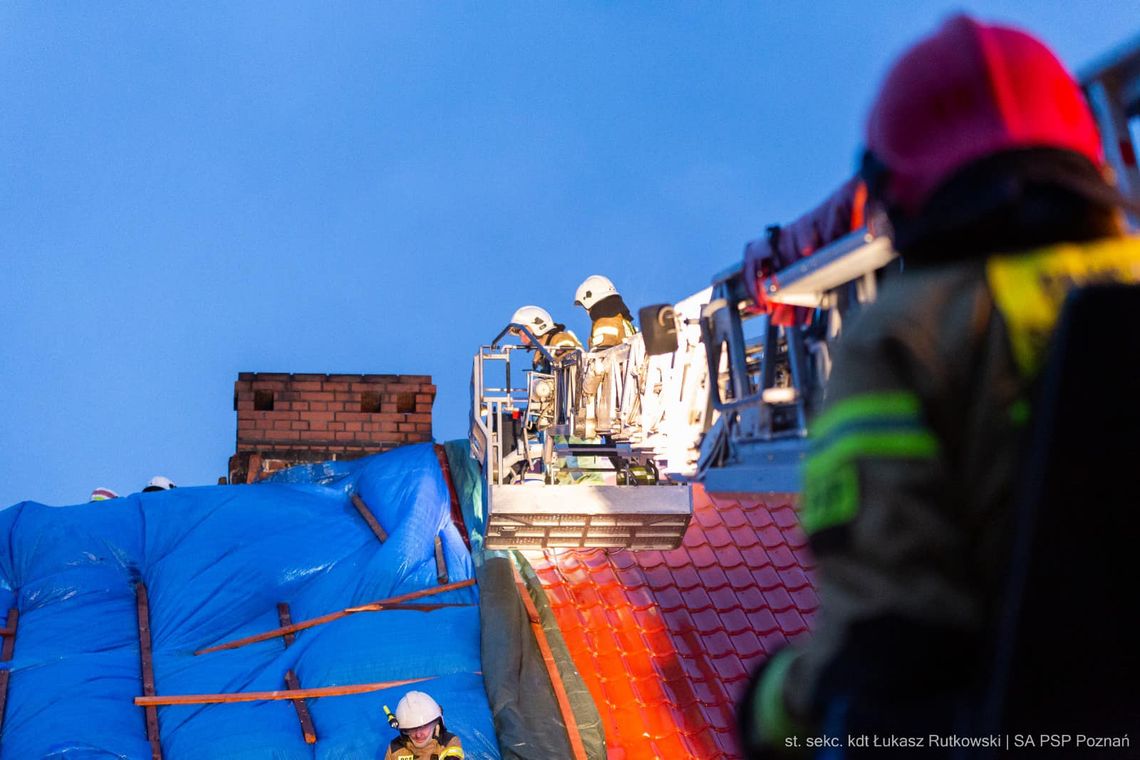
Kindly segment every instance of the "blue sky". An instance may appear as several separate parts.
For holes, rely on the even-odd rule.
[[[789,220],[820,200],[853,170],[865,111],[892,57],[958,7],[1034,30],[1076,69],[1140,32],[1135,3],[1007,2],[957,4],[911,0],[873,3],[456,3],[6,3],[0,12],[0,506],[27,499],[56,504],[81,502],[100,484],[128,494],[159,472],[184,485],[216,483],[234,447],[233,383],[239,371],[431,373],[438,387],[434,431],[439,440],[465,436],[470,357],[524,303],[542,304],[582,336],[587,316],[571,306],[575,286],[590,273],[611,275],[632,307],[679,299],[700,289],[770,223]]]

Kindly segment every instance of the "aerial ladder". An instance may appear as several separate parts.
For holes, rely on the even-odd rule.
[[[521,325],[509,325],[474,357],[471,448],[484,470],[488,548],[573,546],[582,547],[669,548],[680,544],[691,514],[690,484],[700,482],[709,493],[795,493],[802,489],[801,464],[806,455],[808,423],[822,403],[829,374],[831,349],[854,313],[875,299],[881,280],[904,265],[891,246],[886,218],[869,210],[858,181],[846,182],[822,205],[768,236],[786,265],[762,283],[763,308],[754,303],[739,262],[715,274],[709,287],[676,304],[647,307],[639,312],[642,332],[607,352],[573,351],[554,357]],[[1080,79],[1103,137],[1106,157],[1125,196],[1140,200],[1137,140],[1140,136],[1140,44],[1135,40],[1083,72]],[[590,395],[600,413],[596,430],[584,430],[583,395]],[[799,308],[811,319],[777,320],[774,305]],[[1131,229],[1140,229],[1140,213],[1129,211]],[[595,391],[588,378],[601,372],[605,379]],[[512,334],[528,334],[529,344],[508,340]],[[533,369],[531,355],[537,352],[543,372]]]
[[[875,296],[877,273],[896,259],[878,219],[865,221],[858,183],[848,182],[820,209],[783,228],[779,244],[794,247],[797,260],[765,283],[767,301],[812,311],[811,324],[781,325],[754,307],[739,264],[715,276],[711,286],[677,303],[649,306],[639,311],[640,332],[616,347],[594,352],[572,350],[552,354],[524,325],[509,324],[475,355],[472,376],[471,452],[484,471],[487,548],[589,547],[670,548],[679,545],[691,515],[691,483],[700,482],[711,492],[794,492],[800,490],[799,467],[806,450],[807,419],[820,402],[829,369],[828,348],[840,330],[842,318]]]
[[[1137,140],[1140,135],[1140,39],[1135,39],[1104,57],[1080,73],[1080,80],[1101,134],[1106,158],[1113,170],[1115,182],[1123,194],[1132,199],[1140,199],[1140,169],[1137,164]],[[1140,229],[1140,214],[1131,209],[1127,215],[1132,230]]]
[[[758,313],[746,288],[740,263],[714,276],[712,295],[701,316],[710,373],[721,381],[710,384],[711,425],[702,442],[702,457],[696,477],[711,492],[759,493],[800,491],[800,464],[806,453],[807,419],[819,408],[830,370],[830,347],[842,333],[842,322],[877,296],[879,279],[904,266],[889,242],[889,226],[884,216],[859,207],[858,184],[848,183],[818,208],[791,223],[783,232],[803,256],[767,280],[763,296],[768,302],[812,309],[812,325],[779,326],[767,312]],[[1118,186],[1127,197],[1140,201],[1140,170],[1137,159],[1140,130],[1140,40],[1133,40],[1087,69],[1080,79],[1101,133],[1106,157]],[[1131,230],[1140,230],[1140,214],[1134,208],[1127,213]],[[851,211],[848,229],[842,224],[844,207]]]
[[[482,465],[486,521],[485,546],[490,549],[548,547],[666,549],[679,546],[692,515],[690,475],[695,465],[696,442],[705,426],[702,378],[688,370],[704,365],[697,316],[706,296],[700,294],[650,317],[673,331],[674,350],[649,356],[641,333],[616,346],[592,353],[574,349],[551,353],[525,325],[509,324],[475,355],[472,373],[471,454]]]
[[[702,439],[701,456],[696,477],[710,493],[795,493],[801,489],[800,469],[807,447],[808,420],[821,406],[830,369],[831,348],[842,333],[842,325],[863,305],[876,299],[879,278],[900,264],[889,240],[886,220],[882,215],[868,214],[864,187],[857,180],[847,181],[820,206],[782,228],[769,228],[769,240],[777,259],[787,264],[761,284],[766,308],[757,308],[745,282],[740,262],[714,276],[711,299],[702,310],[701,326],[710,374],[719,380],[709,386],[713,423]],[[781,321],[777,316],[780,305],[796,318]],[[798,314],[786,309],[796,306]]]

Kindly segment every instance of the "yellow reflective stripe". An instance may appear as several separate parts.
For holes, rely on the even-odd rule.
[[[809,534],[851,521],[857,515],[859,506],[859,483],[855,460],[863,458],[898,459],[932,459],[938,455],[940,448],[936,437],[927,430],[914,429],[879,432],[855,432],[841,437],[808,458],[804,468],[804,505],[801,516],[803,529]]]
[[[457,758],[461,759],[465,757],[461,747],[449,747],[442,752],[438,757],[442,760],[445,758]]]
[[[618,331],[616,327],[598,326],[593,331],[591,338],[591,345],[596,346],[600,345],[608,341],[611,336],[618,339]]]
[[[1091,243],[1068,243],[1025,253],[990,257],[986,267],[987,279],[996,304],[1008,325],[1014,357],[1023,376],[1030,377],[1037,375],[1064,300],[1071,290],[1087,285],[1102,283],[1140,283],[1140,238],[1112,238]]]
[[[823,438],[841,426],[855,422],[886,421],[911,421],[919,419],[921,404],[916,394],[901,391],[880,393],[862,394],[839,401],[826,411],[812,424],[810,432],[813,437]]]

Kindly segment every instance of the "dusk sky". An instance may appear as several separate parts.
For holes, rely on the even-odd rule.
[[[96,485],[129,494],[160,473],[182,486],[214,484],[235,448],[234,382],[239,371],[431,374],[438,388],[433,427],[437,441],[466,437],[471,356],[503,327],[516,306],[537,302],[584,337],[589,319],[572,305],[574,289],[588,274],[610,275],[631,307],[685,298],[738,258],[746,241],[818,203],[854,170],[867,108],[892,58],[958,8],[1035,31],[1077,70],[1140,33],[1136,2],[927,2],[907,0],[870,3],[461,3],[457,2],[227,3],[4,3],[0,10],[0,507],[28,499],[51,504],[83,503]]]

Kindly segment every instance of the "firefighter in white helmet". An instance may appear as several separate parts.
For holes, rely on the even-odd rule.
[[[618,345],[637,332],[633,324],[631,313],[613,283],[606,277],[599,275],[591,275],[584,280],[576,290],[574,304],[587,310],[592,320],[592,326],[590,338],[590,349],[595,350]]]
[[[549,312],[539,306],[527,305],[516,310],[510,320],[512,324],[524,326],[555,359],[569,350],[582,348],[582,344],[575,334],[560,323],[555,323]],[[534,358],[534,368],[545,373],[551,371],[540,351],[536,351]],[[526,334],[520,330],[512,329],[512,333],[519,336],[524,345],[530,342]]]
[[[170,479],[164,476],[158,475],[151,478],[143,490],[144,493],[170,490],[176,488],[176,484]]]
[[[401,733],[389,744],[384,760],[437,760],[464,758],[464,753],[459,738],[445,729],[441,709],[434,699],[426,693],[418,691],[408,691],[398,703],[394,718],[389,714],[389,723]]]
[[[580,284],[575,293],[575,304],[586,309],[592,320],[590,347],[592,353],[587,361],[575,424],[577,435],[590,439],[603,432],[611,432],[613,421],[612,413],[613,395],[613,372],[609,361],[612,357],[604,350],[620,345],[636,332],[629,309],[611,280],[601,275],[591,275]]]

